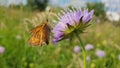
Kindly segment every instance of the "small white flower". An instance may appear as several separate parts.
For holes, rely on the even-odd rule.
[[[0,54],[2,54],[5,50],[6,49],[2,46],[0,46]]]
[[[74,48],[74,52],[77,53],[81,52],[80,51],[80,47],[79,46],[75,46]]]
[[[100,58],[101,58],[105,57],[106,53],[105,52],[101,50],[97,50],[96,53],[96,55]]]
[[[85,50],[89,50],[94,49],[94,46],[92,44],[88,44],[85,46]]]
[[[120,55],[119,53],[118,58],[120,61]]]
[[[88,56],[87,55],[86,59],[89,63],[91,60],[92,59]]]
[[[20,40],[21,38],[21,36],[20,35],[16,35],[16,39]]]

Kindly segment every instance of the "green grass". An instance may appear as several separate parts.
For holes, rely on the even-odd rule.
[[[39,46],[33,47],[28,44],[28,41],[30,37],[29,30],[33,28],[30,23],[27,23],[27,25],[24,21],[25,18],[29,18],[27,19],[31,20],[35,18],[38,12],[29,12],[22,10],[8,9],[1,7],[0,8],[0,45],[5,47],[5,52],[2,54],[0,54],[0,68],[68,68],[79,68],[83,66],[83,56],[81,52],[77,54],[73,52],[73,49],[75,45],[79,45],[79,43],[76,38],[73,42],[73,44],[70,44],[68,40],[60,41],[58,44],[54,45],[50,42],[50,45],[47,45],[43,47],[45,48],[41,48],[41,46]],[[120,41],[119,37],[120,33],[120,27],[117,27],[112,24],[112,23],[105,21],[99,24],[94,24],[89,27],[88,28],[86,31],[88,33],[83,34],[82,37],[84,44],[89,44],[87,43],[93,44],[95,48],[93,50],[87,51],[87,55],[91,57],[91,61],[87,63],[87,67],[90,68],[119,68],[120,66],[120,60],[118,60],[118,56],[120,53]],[[95,54],[95,53],[97,49],[103,50],[106,52],[106,56],[103,58],[98,58]],[[20,37],[21,38],[16,38],[16,37]],[[42,49],[44,50],[41,50]]]

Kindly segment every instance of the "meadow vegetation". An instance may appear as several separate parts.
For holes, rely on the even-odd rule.
[[[36,23],[34,20],[38,20],[37,22],[39,25],[39,20],[41,24],[41,22],[42,18],[37,16],[42,15],[43,15],[47,12],[42,11],[44,12],[32,11],[33,12],[23,10],[21,9],[8,8],[0,7],[0,46],[2,46],[6,49],[5,50],[1,55],[0,53],[0,68],[82,68],[83,66],[83,61],[82,52],[76,53],[74,52],[74,48],[77,44],[78,46],[80,45],[77,39],[76,39],[71,42],[73,42],[72,44],[68,41],[70,40],[65,40],[61,41],[56,44],[52,44],[52,42],[51,40],[49,45],[45,45],[44,48],[41,48],[41,46],[38,46],[34,47],[29,45],[28,41],[30,37],[30,31],[33,27],[34,29],[34,24]],[[118,57],[118,56],[120,53],[120,25],[116,26],[112,24],[116,22],[114,22],[112,23],[106,20],[104,20],[100,22],[98,22],[95,20],[93,24],[84,31],[87,33],[82,34],[82,38],[84,42],[85,45],[90,44],[94,45],[94,49],[90,50],[87,51],[87,57],[88,55],[90,57],[90,61],[87,62],[87,68],[119,68],[120,66],[120,60]],[[105,52],[105,56],[101,58],[95,55],[97,50],[101,50]],[[52,20],[51,16],[47,16],[50,20],[50,24],[52,27]],[[28,22],[31,21],[33,20],[33,23]],[[56,13],[54,10],[53,13]],[[52,35],[51,38],[52,40]]]

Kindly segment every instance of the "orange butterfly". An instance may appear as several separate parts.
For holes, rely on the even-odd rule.
[[[47,23],[45,23],[38,25],[38,26],[33,29],[32,28],[31,34],[32,36],[29,41],[30,44],[33,45],[37,46],[38,45],[43,45],[44,43],[49,44],[49,39],[51,30],[50,29],[50,28]]]

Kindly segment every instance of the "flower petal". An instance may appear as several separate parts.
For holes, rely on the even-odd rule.
[[[59,22],[55,27],[53,30],[53,32],[59,31],[63,31],[66,30],[67,26],[67,25],[62,22]]]
[[[91,10],[88,14],[88,10],[85,10],[83,14],[84,14],[82,20],[83,23],[85,23],[92,19],[92,16],[94,12],[94,10]]]
[[[60,38],[64,33],[59,31],[55,33],[54,36],[56,38]]]

